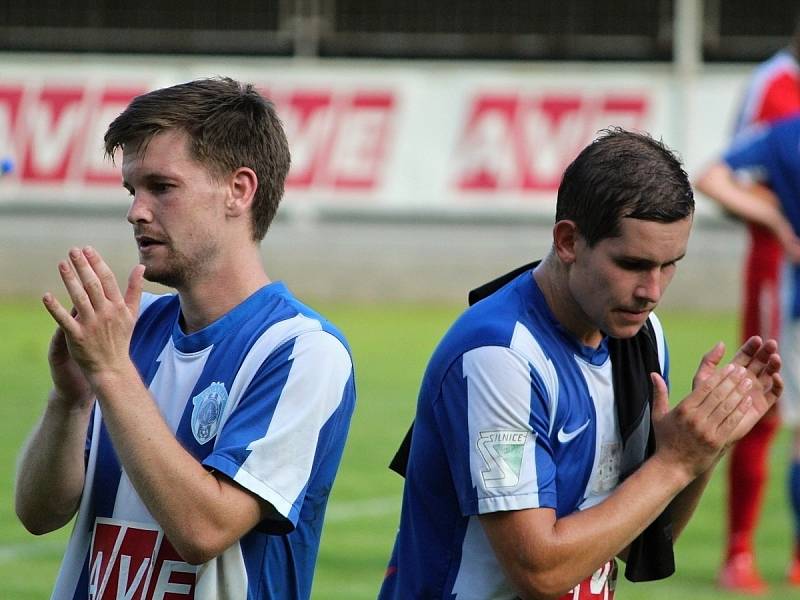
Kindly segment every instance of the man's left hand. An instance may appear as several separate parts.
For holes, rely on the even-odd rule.
[[[752,336],[740,347],[731,362],[747,369],[747,376],[754,384],[750,393],[753,405],[734,431],[731,437],[731,443],[739,440],[754,426],[775,403],[783,391],[784,385],[780,373],[781,359],[778,353],[778,343],[774,340],[763,341],[759,336]],[[704,356],[693,380],[693,389],[701,382],[708,378],[718,367],[724,354],[724,345],[720,342]]]

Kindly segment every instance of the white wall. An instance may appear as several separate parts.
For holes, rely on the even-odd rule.
[[[646,63],[495,63],[342,61],[155,57],[100,57],[73,55],[6,55],[0,56],[0,155],[14,158],[17,172],[1,180],[0,203],[126,203],[117,171],[102,155],[102,136],[108,123],[137,93],[193,78],[223,74],[254,83],[276,102],[290,141],[294,160],[284,210],[303,212],[321,207],[332,210],[482,213],[523,212],[549,214],[562,170],[599,129],[615,124],[649,131],[682,154],[691,173],[723,148],[731,128],[733,107],[749,67],[709,67],[694,80],[680,79],[671,65]]]

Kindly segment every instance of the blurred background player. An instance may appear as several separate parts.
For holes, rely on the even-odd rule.
[[[726,589],[748,593],[765,592],[766,586],[759,573],[754,560],[753,536],[762,504],[768,476],[767,455],[778,426],[777,411],[772,409],[734,448],[729,457],[727,500],[727,537],[723,564],[719,574],[719,585]],[[769,229],[748,220],[749,246],[744,271],[744,299],[741,318],[741,339],[745,340],[754,335],[776,337],[780,329],[779,275],[782,252],[781,244]],[[755,124],[771,122],[800,112],[800,66],[797,61],[800,50],[800,27],[796,27],[791,43],[757,67],[748,82],[737,119],[735,133],[739,133]],[[754,194],[771,195],[764,186],[753,184],[751,190]],[[800,564],[792,568],[792,581],[800,586]],[[800,473],[793,470],[793,487],[800,485]]]
[[[777,281],[781,289],[774,290],[775,298],[780,297],[781,349],[784,359],[784,375],[786,390],[779,406],[782,421],[793,429],[792,454],[789,479],[789,490],[795,525],[795,547],[787,574],[790,585],[800,585],[800,403],[800,312],[800,240],[797,236],[800,226],[800,114],[741,135],[720,161],[708,168],[697,181],[697,188],[717,201],[730,212],[763,228],[786,252]],[[761,498],[767,442],[774,432],[776,418],[772,416],[761,420],[761,447],[752,442],[746,449],[760,461],[749,468],[759,475],[757,491],[747,489],[738,477],[738,469],[747,470],[747,456],[740,451],[737,457],[739,462],[731,468],[732,488],[731,509],[741,505],[749,512],[750,521],[731,519],[730,523],[748,527],[740,531],[734,530],[729,541],[728,556],[720,576],[720,584],[725,588],[741,592],[760,593],[766,588],[752,561],[752,531],[757,506],[752,505]],[[757,176],[777,194],[780,205],[765,199],[763,192],[738,180],[736,171],[745,171]]]

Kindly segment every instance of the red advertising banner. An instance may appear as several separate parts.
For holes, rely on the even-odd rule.
[[[670,81],[664,77],[648,85],[627,74],[552,78],[545,74],[505,74],[485,69],[439,69],[439,75],[423,75],[418,69],[346,66],[338,62],[335,70],[314,64],[290,69],[246,67],[233,72],[236,78],[254,83],[275,104],[290,143],[292,165],[286,185],[290,207],[325,205],[333,207],[403,210],[462,210],[465,206],[510,207],[525,210],[549,210],[564,168],[603,127],[618,126],[651,131],[667,122],[662,95]],[[163,57],[148,72],[125,63],[122,69],[98,59],[85,61],[67,71],[41,60],[29,69],[13,62],[12,76],[0,80],[0,159],[9,158],[16,164],[13,173],[2,176],[0,202],[47,202],[78,201],[122,204],[128,199],[120,184],[119,159],[116,165],[103,154],[103,136],[107,126],[135,96],[158,87],[200,76]],[[224,65],[218,65],[217,73],[227,71]]]
[[[461,166],[455,178],[457,189],[467,192],[517,191],[553,191],[557,189],[563,171],[582,148],[597,135],[598,131],[611,125],[641,130],[645,125],[649,107],[648,97],[643,93],[579,92],[532,94],[512,93],[499,94],[488,92],[476,95],[471,101],[467,119],[460,133],[457,161]]]
[[[106,127],[136,95],[147,91],[147,86],[108,87],[97,92],[86,85],[70,85],[45,85],[37,89],[23,85],[0,86],[0,154],[15,156],[18,167],[15,175],[22,183],[55,185],[69,182],[92,186],[119,186],[119,168],[103,156],[102,137]],[[288,91],[278,90],[271,96],[285,125],[294,159],[286,187],[296,189],[327,188],[335,190],[372,190],[379,185],[391,139],[396,102],[393,91],[362,89],[342,91],[330,89],[316,90],[297,89]]]

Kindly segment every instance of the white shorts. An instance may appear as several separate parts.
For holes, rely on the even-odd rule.
[[[799,292],[794,290],[792,270],[790,265],[784,264],[782,271],[781,292],[781,332],[779,342],[779,351],[782,361],[781,373],[785,386],[784,392],[778,401],[778,410],[782,423],[790,427],[800,427],[800,318],[796,317],[792,318],[791,309],[794,294]]]
[[[782,424],[792,427],[800,426],[800,320],[791,320],[785,317],[782,321],[779,351],[782,361],[781,373],[785,386],[784,392],[778,401],[778,409]]]

